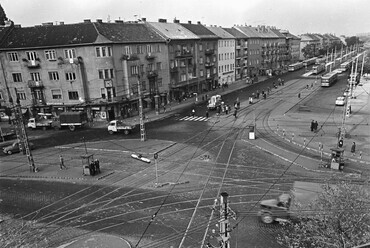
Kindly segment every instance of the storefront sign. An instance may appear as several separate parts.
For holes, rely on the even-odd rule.
[[[91,107],[91,110],[100,110],[100,107]]]

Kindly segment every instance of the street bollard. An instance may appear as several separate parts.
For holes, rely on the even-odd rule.
[[[359,158],[362,159],[362,152],[360,150],[359,154],[360,154]]]
[[[292,133],[292,141],[294,141],[294,133]]]
[[[306,146],[306,138],[304,138],[304,146]]]
[[[285,138],[285,129],[283,129],[283,135]]]
[[[279,130],[279,125],[277,123],[277,133]]]

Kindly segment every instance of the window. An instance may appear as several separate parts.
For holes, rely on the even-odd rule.
[[[203,49],[203,45],[201,44],[199,44],[199,51],[202,51]]]
[[[141,84],[141,90],[145,91],[146,89],[146,83],[144,80]]]
[[[37,55],[35,51],[27,51],[26,53],[27,59],[31,61],[35,61],[37,57]]]
[[[156,65],[156,69],[158,70],[162,70],[162,63],[161,62],[157,62]]]
[[[55,50],[46,50],[44,51],[46,60],[50,61],[55,60],[56,60],[56,54]]]
[[[17,90],[16,88],[16,94],[18,99],[21,100],[26,100],[26,95],[24,91],[22,90]]]
[[[147,69],[150,71],[153,71],[154,67],[153,69],[153,64],[151,63],[147,65]]]
[[[157,45],[156,46],[156,52],[159,52],[157,53],[161,52],[161,45],[159,44]]]
[[[158,87],[162,87],[163,86],[162,82],[162,78],[159,78],[158,77],[157,82]]]
[[[132,53],[131,47],[129,46],[125,46],[124,49],[124,53],[127,55],[131,55]]]
[[[78,100],[79,99],[78,92],[76,91],[70,91],[68,92],[69,100]]]
[[[131,66],[131,74],[132,76],[137,75],[138,75],[138,67],[136,66]]]
[[[31,80],[34,81],[40,81],[41,80],[40,73],[38,72],[34,72],[36,73],[30,73],[31,77]]]
[[[142,74],[144,73],[144,65],[142,64],[141,63],[139,73]]]
[[[49,80],[54,81],[58,81],[59,79],[59,75],[57,71],[51,71],[53,72],[48,72],[49,78]]]
[[[53,99],[62,99],[62,94],[60,89],[53,89],[51,90],[52,98]]]
[[[13,81],[16,82],[22,82],[22,74],[20,73],[12,73]]]
[[[75,49],[68,49],[64,50],[64,52],[65,58],[69,59],[73,59],[77,57],[76,56]]]
[[[152,46],[151,45],[147,45],[146,48],[147,49],[147,53],[151,53],[152,51]]]
[[[185,67],[185,61],[184,60],[180,60],[180,67]]]
[[[186,81],[187,79],[186,74],[181,74],[180,81]]]
[[[101,46],[103,47],[96,47],[96,56],[99,57],[108,57],[112,56],[112,51],[111,47]]]
[[[19,61],[18,57],[18,53],[14,52],[10,52],[9,51],[8,56],[9,61],[14,62]]]
[[[72,81],[76,80],[76,74],[73,72],[68,72],[64,75],[66,76],[66,80],[68,81]]]
[[[143,53],[143,49],[141,45],[138,45],[137,48],[137,52],[138,54],[142,54]]]
[[[106,99],[106,89],[105,88],[101,88],[101,97],[102,99]]]
[[[102,70],[98,70],[99,75],[99,79],[110,79],[114,78],[113,69],[100,69]]]
[[[200,57],[199,60],[199,64],[203,64],[203,57]]]
[[[200,77],[203,77],[204,75],[204,71],[202,70],[200,70]]]

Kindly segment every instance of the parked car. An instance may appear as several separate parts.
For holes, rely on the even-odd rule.
[[[345,90],[347,91],[344,91],[343,96],[349,96],[350,95],[350,91],[349,90]]]
[[[336,102],[335,100],[335,105],[338,106],[344,106],[345,104],[345,97],[341,96],[343,97],[337,97]]]
[[[3,112],[0,112],[0,121],[3,122],[8,122],[10,118],[10,117]]]
[[[3,152],[6,154],[10,155],[14,153],[19,153],[20,151],[19,145],[19,141],[16,141],[11,145],[3,148]],[[34,144],[30,142],[29,143],[29,147],[30,149],[34,149]]]
[[[151,163],[151,160],[142,156],[141,154],[131,154],[132,159],[133,158],[147,163]]]

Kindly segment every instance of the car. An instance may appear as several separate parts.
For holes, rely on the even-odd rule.
[[[349,96],[350,95],[350,91],[348,90],[347,90],[343,92],[343,96]]]
[[[149,163],[151,163],[151,160],[142,156],[141,154],[132,154],[131,157],[135,159],[137,159],[144,162]]]
[[[19,153],[20,151],[19,145],[19,141],[15,141],[12,145],[4,147],[3,150],[4,153],[8,155],[10,155],[14,153]],[[30,149],[34,149],[34,144],[30,142],[29,141],[29,145]]]
[[[8,122],[10,118],[7,114],[6,116],[6,113],[2,112],[0,112],[0,121],[4,122]]]
[[[338,106],[344,106],[345,104],[345,97],[341,96],[342,97],[337,97],[336,102],[335,100],[335,105]]]

